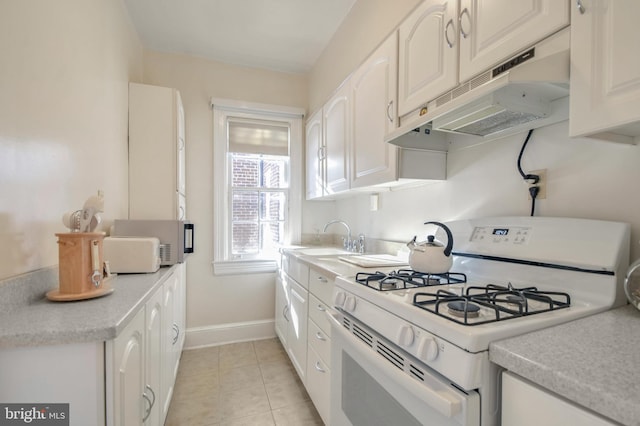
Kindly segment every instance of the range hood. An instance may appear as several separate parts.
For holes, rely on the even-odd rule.
[[[568,119],[569,71],[569,29],[566,28],[496,67],[485,72],[427,103],[421,108],[400,118],[400,126],[384,140],[398,146],[429,149],[443,149],[436,146],[431,146],[430,137],[433,131],[472,135],[488,140],[551,124]]]

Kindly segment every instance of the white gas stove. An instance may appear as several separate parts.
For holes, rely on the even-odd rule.
[[[558,324],[606,310],[624,303],[623,281],[629,258],[629,225],[621,223],[565,218],[499,217],[446,222],[454,237],[453,265],[449,274],[426,276],[408,271],[363,272],[354,277],[337,278],[333,303],[337,311],[332,332],[338,335],[332,354],[332,363],[339,367],[332,369],[332,425],[368,424],[378,418],[382,425],[392,406],[401,407],[395,415],[406,419],[407,424],[464,425],[494,425],[499,423],[499,369],[487,360],[490,342]],[[379,396],[389,395],[396,403],[373,403],[371,415],[362,414],[356,405],[363,403],[349,383],[361,380],[375,388],[375,382],[381,387]],[[347,370],[358,371],[355,365],[359,365],[372,380],[356,377]],[[399,392],[408,394],[409,402],[398,401]]]

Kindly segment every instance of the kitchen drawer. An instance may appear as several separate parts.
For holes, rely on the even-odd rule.
[[[327,310],[330,308],[311,293],[309,296],[309,316],[329,338],[331,335],[331,329],[329,319],[327,316]]]
[[[317,355],[319,355],[324,364],[330,367],[331,351],[331,341],[329,336],[325,332],[321,330],[315,322],[312,319],[308,324],[308,343],[315,351]]]
[[[319,414],[326,425],[329,425],[330,405],[330,369],[324,363],[310,344],[308,350],[307,375],[306,388]]]
[[[293,279],[306,289],[308,289],[309,285],[309,267],[305,264],[301,262],[293,256],[284,255],[283,260],[283,268],[287,275]]]
[[[309,290],[319,299],[325,304],[331,306],[332,302],[332,295],[334,287],[334,280],[329,278],[318,271],[318,270],[311,268],[309,272]]]

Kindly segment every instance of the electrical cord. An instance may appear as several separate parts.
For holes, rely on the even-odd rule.
[[[520,174],[525,181],[533,180],[532,184],[537,184],[540,178],[538,175],[530,174],[525,174],[521,166],[521,162],[524,151],[529,141],[534,129],[530,129],[520,151],[517,162],[517,167]]]
[[[529,187],[529,192],[532,200],[531,205],[531,209],[530,216],[534,216],[535,212],[535,202],[540,190],[540,187],[536,185],[540,180],[540,176],[533,174],[525,174],[521,166],[521,162],[523,155],[525,149],[530,139],[534,129],[530,129],[520,151],[517,162],[517,167],[520,174],[524,180],[533,185]]]

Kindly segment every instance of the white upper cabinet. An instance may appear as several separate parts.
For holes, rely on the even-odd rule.
[[[352,149],[351,153],[352,187],[361,187],[388,182],[396,179],[397,147],[384,141],[384,137],[397,127],[397,91],[396,87],[397,77],[397,33],[393,33],[353,75],[351,79],[352,115]]]
[[[349,84],[347,80],[338,90],[324,106],[322,111],[323,119],[323,133],[324,147],[326,158],[326,190],[329,195],[349,189],[349,163],[350,129],[351,120],[350,111]]]
[[[581,0],[582,9],[572,8],[571,41],[570,129],[570,136],[589,136],[600,139],[628,143],[637,143],[640,139],[640,57],[637,53],[640,45],[640,32],[637,27],[640,14],[640,3],[636,0]]]
[[[398,103],[399,115],[403,116],[425,105],[456,86],[497,65],[568,25],[570,21],[569,0],[529,0],[525,1],[499,0],[425,0],[399,27],[399,86]]]
[[[433,98],[455,86],[458,82],[457,75],[458,62],[457,31],[458,0],[426,0],[399,26],[399,51],[398,112],[400,116],[407,114]]]
[[[325,152],[323,140],[322,123],[322,111],[320,110],[309,117],[306,124],[306,182],[306,200],[314,199],[325,195],[325,179],[324,175],[325,165]]]
[[[490,0],[461,0],[458,18],[458,27],[460,50],[460,83],[465,81],[503,61],[568,25],[570,18],[569,3],[565,0],[536,0],[520,1],[504,0],[500,1]]]

